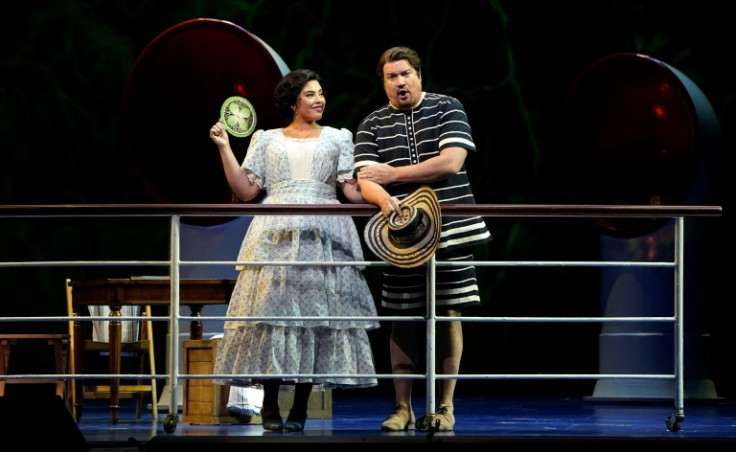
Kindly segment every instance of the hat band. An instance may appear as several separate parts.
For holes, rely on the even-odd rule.
[[[421,208],[417,208],[414,206],[403,206],[401,214],[393,213],[390,218],[387,225],[389,230],[389,239],[392,244],[400,248],[408,248],[422,241],[430,231],[428,213]]]

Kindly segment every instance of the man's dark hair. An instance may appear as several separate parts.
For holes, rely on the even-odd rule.
[[[421,74],[421,60],[416,51],[408,47],[402,46],[399,46],[390,48],[382,53],[379,59],[377,69],[377,75],[382,81],[383,77],[383,66],[387,63],[397,61],[404,59],[408,60],[409,64],[415,69],[418,74]]]

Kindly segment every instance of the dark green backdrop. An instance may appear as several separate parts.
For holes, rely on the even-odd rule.
[[[701,239],[709,255],[701,272],[706,277],[695,303],[703,303],[712,340],[712,376],[720,396],[734,393],[732,317],[735,313],[726,271],[734,252],[731,238],[723,232],[730,223],[728,177],[722,164],[733,145],[734,107],[733,66],[729,61],[735,34],[722,2],[646,1],[390,1],[89,1],[57,0],[3,7],[5,20],[0,35],[0,204],[113,203],[155,202],[129,165],[121,128],[121,98],[127,77],[137,57],[152,40],[169,27],[194,18],[217,18],[235,23],[267,42],[290,68],[309,67],[323,74],[329,102],[323,123],[355,130],[359,119],[386,100],[374,71],[379,53],[387,47],[400,44],[415,47],[423,57],[425,90],[453,94],[465,104],[479,152],[469,158],[468,168],[478,203],[569,203],[568,188],[555,167],[565,149],[557,134],[561,104],[576,77],[594,61],[617,52],[635,52],[652,56],[681,70],[704,92],[716,112],[723,133],[713,191],[706,203],[725,206],[724,218],[712,220],[711,233]],[[79,259],[167,259],[168,224],[137,219],[124,221],[24,222],[0,220],[0,255],[5,261]],[[492,324],[467,326],[464,372],[493,373],[597,373],[598,326]],[[599,275],[595,270],[507,269],[480,269],[484,300],[480,315],[539,316],[598,315],[600,310]],[[590,222],[566,220],[496,219],[488,221],[496,240],[478,254],[479,259],[597,259],[601,231]],[[152,272],[148,269],[5,269],[1,270],[4,315],[64,315],[63,279]],[[562,390],[567,393],[591,394],[592,382],[470,382],[459,385],[459,395],[475,390],[541,392]],[[163,155],[190,161],[192,165],[220,165],[214,147],[159,150]],[[162,107],[161,121],[150,123],[150,134],[177,135],[176,108]],[[387,372],[387,327],[373,336],[379,370]],[[164,167],[155,183],[178,182],[177,174]],[[206,145],[209,121],[199,130]]]

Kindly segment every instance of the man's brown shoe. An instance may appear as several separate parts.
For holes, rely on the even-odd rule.
[[[413,411],[411,408],[403,405],[397,405],[394,409],[393,413],[382,423],[382,431],[403,431],[413,429],[415,424],[415,419]]]
[[[432,430],[435,431],[452,431],[454,426],[455,420],[453,413],[453,409],[448,406],[440,406],[436,413],[430,413],[418,418],[416,426],[417,430],[424,432]]]

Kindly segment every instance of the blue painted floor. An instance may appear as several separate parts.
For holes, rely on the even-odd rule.
[[[378,452],[449,448],[454,451],[497,449],[501,446],[530,445],[563,446],[567,449],[579,447],[587,450],[596,445],[628,445],[696,450],[702,446],[736,450],[736,401],[719,399],[685,403],[682,420],[675,429],[668,428],[668,421],[676,412],[673,401],[645,402],[622,402],[594,400],[588,397],[544,397],[490,396],[458,397],[455,402],[456,425],[452,432],[381,432],[380,424],[393,408],[393,397],[368,395],[352,396],[350,392],[333,391],[333,411],[331,419],[308,419],[303,432],[265,432],[259,424],[231,425],[195,425],[181,422],[181,413],[173,431],[167,432],[164,428],[168,412],[161,412],[155,422],[147,409],[140,420],[136,421],[133,400],[122,400],[118,424],[111,424],[107,402],[103,400],[86,400],[83,417],[77,425],[91,451],[170,451],[195,450],[205,452],[229,450],[248,451],[250,446],[275,446],[282,450],[358,451],[373,450]],[[425,399],[414,399],[414,410],[418,417],[424,412]]]

